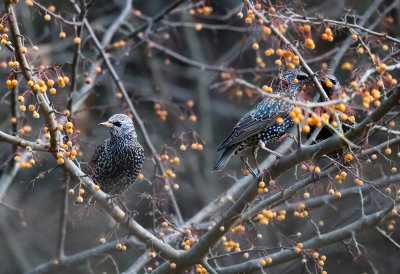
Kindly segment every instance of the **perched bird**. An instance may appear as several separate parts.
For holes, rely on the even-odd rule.
[[[132,119],[124,114],[115,114],[108,119],[108,121],[98,124],[109,128],[111,138],[105,140],[96,149],[88,167],[89,175],[93,182],[99,185],[104,192],[113,195],[121,195],[131,187],[135,182],[144,161],[144,152],[143,148],[137,140],[137,136]]]
[[[243,116],[239,122],[235,125],[233,130],[223,143],[217,147],[217,151],[225,150],[215,164],[213,170],[219,171],[223,169],[234,154],[249,148],[253,148],[254,158],[256,162],[257,149],[261,148],[280,157],[280,155],[273,151],[266,148],[266,143],[277,140],[285,134],[293,125],[292,119],[289,114],[295,106],[283,100],[278,100],[267,97],[262,100],[247,113]],[[298,94],[309,79],[308,75],[300,71],[287,71],[282,73],[280,78],[273,87],[275,93],[292,100],[296,100]],[[282,123],[277,122],[277,118],[281,118]]]
[[[335,76],[331,75],[325,75],[321,77],[320,76],[319,80],[321,84],[329,99],[332,100],[340,99],[340,95],[342,94],[342,90],[339,82]],[[322,141],[332,136],[333,132],[328,126],[323,126],[319,132],[317,136],[314,137],[316,142]],[[345,120],[347,121],[342,122],[342,126],[343,132],[346,132],[354,126],[349,120]],[[330,112],[325,108],[321,107],[314,110],[314,112],[320,116],[324,113]],[[345,106],[345,110],[343,113],[350,117],[353,113],[353,109],[349,106]],[[310,133],[306,136],[309,138],[314,131],[316,127],[312,125]],[[330,123],[334,122],[334,115],[330,115]],[[321,96],[318,101],[320,102],[324,102],[324,100]]]

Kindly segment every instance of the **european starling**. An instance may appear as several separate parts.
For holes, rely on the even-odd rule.
[[[266,148],[265,144],[278,139],[286,133],[293,125],[292,119],[288,114],[296,107],[283,100],[277,100],[272,98],[266,97],[253,107],[251,111],[244,115],[241,119],[235,126],[231,134],[227,137],[225,141],[217,147],[217,151],[225,150],[215,164],[213,170],[219,171],[223,169],[234,154],[249,148],[253,148],[254,157],[256,161],[256,154],[259,147],[280,157],[280,155]],[[287,71],[282,73],[281,77],[273,87],[273,89],[276,93],[295,101],[299,92],[308,80],[308,75],[300,71]],[[278,118],[282,118],[282,123],[278,124],[277,121]]]
[[[325,76],[318,78],[322,86],[330,100],[340,99],[339,98],[342,92],[340,84],[336,77],[332,75],[325,75]],[[325,126],[324,125],[316,137],[315,136],[315,141],[318,142],[322,141],[332,136],[333,132],[329,127]],[[342,126],[343,132],[347,132],[348,130],[352,128],[352,124],[347,120],[342,122]],[[351,116],[353,111],[350,107],[346,107],[344,112],[347,116]],[[315,109],[315,113],[320,115],[328,110],[324,108]],[[316,127],[312,127],[310,132],[307,137],[310,137],[315,128]],[[334,115],[330,115],[330,123],[335,120]],[[320,97],[319,102],[324,102],[324,99]],[[329,87],[328,86],[329,81],[333,85]]]
[[[111,137],[98,146],[96,149],[89,166],[89,175],[93,181],[100,186],[102,190],[108,194],[115,195],[121,195],[133,185],[138,175],[144,161],[144,152],[143,148],[137,140],[137,136],[133,122],[126,114],[115,114],[109,118],[107,122],[99,123],[101,125],[109,128]]]

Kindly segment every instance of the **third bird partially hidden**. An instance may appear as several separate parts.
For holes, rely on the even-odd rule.
[[[292,118],[288,115],[296,106],[283,100],[278,100],[267,97],[262,100],[247,113],[242,118],[234,127],[232,133],[228,136],[224,142],[217,147],[217,151],[225,150],[215,164],[213,170],[219,171],[223,169],[234,154],[249,148],[253,148],[254,158],[256,159],[257,150],[261,148],[278,156],[280,155],[266,148],[265,144],[278,139],[284,135],[293,125]],[[274,93],[295,101],[302,88],[309,80],[308,75],[300,71],[287,71],[282,74],[280,78],[273,87]]]

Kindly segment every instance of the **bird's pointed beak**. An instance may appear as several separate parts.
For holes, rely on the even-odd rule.
[[[104,122],[97,124],[103,126],[104,126],[109,128],[113,126],[113,124],[108,122]]]

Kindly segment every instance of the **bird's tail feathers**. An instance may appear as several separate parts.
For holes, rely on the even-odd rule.
[[[227,147],[219,158],[215,164],[213,168],[214,171],[221,171],[226,165],[237,150],[238,146],[236,145],[228,147]]]

